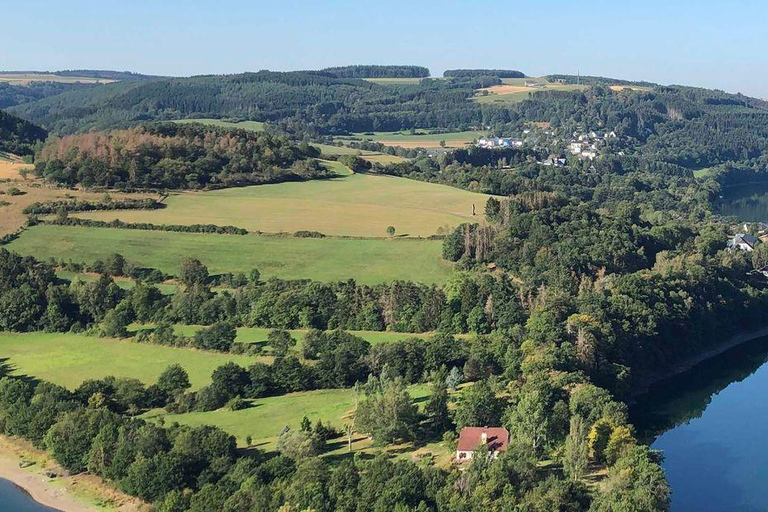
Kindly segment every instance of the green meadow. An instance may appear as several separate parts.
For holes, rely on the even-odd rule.
[[[129,340],[106,339],[70,333],[0,333],[0,361],[4,361],[19,375],[25,375],[50,381],[73,390],[86,379],[102,378],[109,375],[136,378],[147,384],[154,383],[161,372],[170,364],[178,363],[188,372],[193,389],[198,389],[210,383],[210,377],[214,369],[230,361],[246,366],[254,363],[258,358],[248,356],[208,352],[187,348],[178,348],[139,343]]]
[[[212,126],[241,129],[253,131],[264,131],[265,123],[256,121],[243,121],[235,122],[216,119],[200,118],[195,119],[187,119],[174,121],[178,123],[197,123]]]
[[[444,141],[447,148],[458,148],[463,147],[477,139],[488,134],[483,131],[470,131],[439,133],[433,133],[429,131],[417,130],[414,134],[409,131],[397,132],[376,132],[358,133],[354,134],[354,138],[358,139],[375,141],[388,146],[398,146],[408,148],[415,148],[419,147],[427,149],[436,149],[441,147],[440,142]]]
[[[253,444],[262,449],[273,450],[278,436],[284,427],[298,428],[304,415],[314,424],[318,419],[339,429],[346,423],[350,422],[355,408],[355,390],[348,389],[329,389],[292,393],[284,395],[253,400],[249,408],[237,411],[223,409],[207,412],[194,412],[182,414],[167,414],[157,410],[147,413],[144,417],[151,420],[162,416],[167,424],[175,423],[192,426],[215,425],[235,436],[242,445],[247,436],[252,436]],[[430,385],[409,386],[409,392],[418,403],[425,401],[430,392]]]
[[[167,208],[159,210],[102,211],[74,215],[79,217],[109,221],[117,218],[126,222],[146,222],[158,224],[205,224],[232,225],[254,231],[271,233],[310,230],[329,235],[372,237],[386,237],[387,226],[395,227],[397,236],[424,237],[436,234],[440,230],[451,229],[464,222],[478,222],[478,216],[472,216],[472,205],[481,213],[490,196],[466,191],[448,186],[389,176],[368,174],[355,174],[339,178],[264,185],[200,192],[173,193],[166,201]],[[337,257],[342,259],[348,256],[340,253]]]
[[[452,270],[452,265],[441,258],[442,245],[440,240],[311,238],[297,238],[289,236],[224,235],[47,225],[38,225],[27,230],[6,248],[24,255],[31,255],[43,260],[52,259],[88,263],[105,259],[109,254],[120,253],[132,264],[155,268],[175,276],[182,260],[191,257],[199,258],[215,274],[229,272],[247,272],[256,267],[265,278],[276,277],[287,279],[311,279],[321,281],[335,281],[353,279],[365,284],[374,284],[396,280],[408,280],[437,285],[446,281]]]

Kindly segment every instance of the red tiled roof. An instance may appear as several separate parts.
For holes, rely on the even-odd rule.
[[[485,433],[487,437],[487,442],[488,446],[491,451],[505,451],[509,441],[509,433],[504,427],[465,427],[460,431],[457,451],[473,451],[479,447],[482,443],[482,434]]]

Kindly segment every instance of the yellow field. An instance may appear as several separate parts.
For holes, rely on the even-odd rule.
[[[27,85],[32,82],[42,81],[68,83],[97,83],[106,84],[115,82],[117,80],[104,79],[85,77],[79,77],[61,76],[44,73],[0,73],[0,82],[6,82],[15,85]]]
[[[141,210],[96,212],[77,215],[88,218],[103,220],[119,219],[128,222],[144,222],[187,225],[199,223],[237,226],[253,231],[272,232],[319,231],[327,235],[342,235],[372,237],[386,237],[386,228],[394,225],[397,235],[428,236],[447,226],[452,228],[465,221],[476,221],[480,218],[472,215],[472,205],[481,213],[489,196],[473,193],[447,186],[388,176],[356,174],[335,179],[254,186],[213,191],[177,193],[168,198],[166,209],[150,211]]]

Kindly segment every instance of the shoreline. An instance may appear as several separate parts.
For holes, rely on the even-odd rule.
[[[740,345],[756,339],[768,336],[768,325],[760,328],[749,331],[739,332],[699,354],[693,355],[669,367],[659,371],[650,373],[642,378],[638,384],[634,386],[628,402],[630,405],[636,401],[636,398],[648,392],[652,386],[675,376],[686,372],[701,363]]]
[[[45,452],[36,449],[27,441],[0,435],[0,478],[7,480],[29,495],[37,503],[61,512],[97,512],[107,510],[114,510],[124,512],[137,512],[143,509],[138,501],[108,487],[100,479],[88,475],[61,476],[51,479],[43,473],[49,469],[61,475],[65,474]],[[29,467],[23,468],[18,465],[22,460],[33,463]],[[89,500],[99,504],[90,504]],[[80,496],[78,490],[84,494]]]

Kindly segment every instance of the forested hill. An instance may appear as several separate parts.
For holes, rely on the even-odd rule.
[[[340,78],[422,78],[430,76],[430,72],[428,68],[420,66],[404,65],[351,65],[353,66],[332,67],[321,70]]]
[[[501,78],[525,78],[526,76],[523,72],[516,70],[486,69],[455,69],[451,70],[446,70],[443,74],[444,77],[466,77],[491,76]]]
[[[11,153],[18,155],[27,155],[32,154],[34,145],[38,142],[44,140],[47,136],[47,132],[43,129],[31,123],[10,114],[4,111],[0,110],[0,151]]]
[[[313,158],[320,155],[316,149],[304,143],[297,145],[266,133],[241,130],[230,130],[196,124],[180,124],[169,123],[143,125],[131,129],[73,135],[50,139],[37,154],[35,173],[49,181],[70,185],[177,189],[234,186],[326,177],[329,173]]]
[[[543,91],[533,95],[531,99],[517,104],[511,112],[514,121],[505,126],[504,130],[514,130],[533,122],[548,122],[562,134],[569,137],[573,132],[614,131],[618,137],[611,145],[610,153],[616,155],[620,153],[638,155],[650,161],[671,165],[681,172],[721,165],[730,166],[745,166],[751,169],[766,169],[768,162],[768,105],[765,101],[715,90],[676,86],[655,88],[647,91],[614,91],[607,87],[598,85],[580,91],[564,92]]]
[[[61,135],[94,128],[125,127],[145,120],[166,120],[190,117],[227,117],[267,121],[282,121],[289,129],[294,126],[309,127],[322,133],[342,133],[350,131],[389,131],[422,127],[440,127],[446,129],[460,129],[482,122],[481,105],[469,101],[477,88],[500,83],[499,79],[479,78],[444,80],[424,80],[419,84],[382,85],[359,79],[337,78],[326,72],[292,72],[286,73],[262,71],[235,75],[190,77],[144,82],[129,81],[101,86],[89,93],[73,91],[16,107],[12,111]]]

